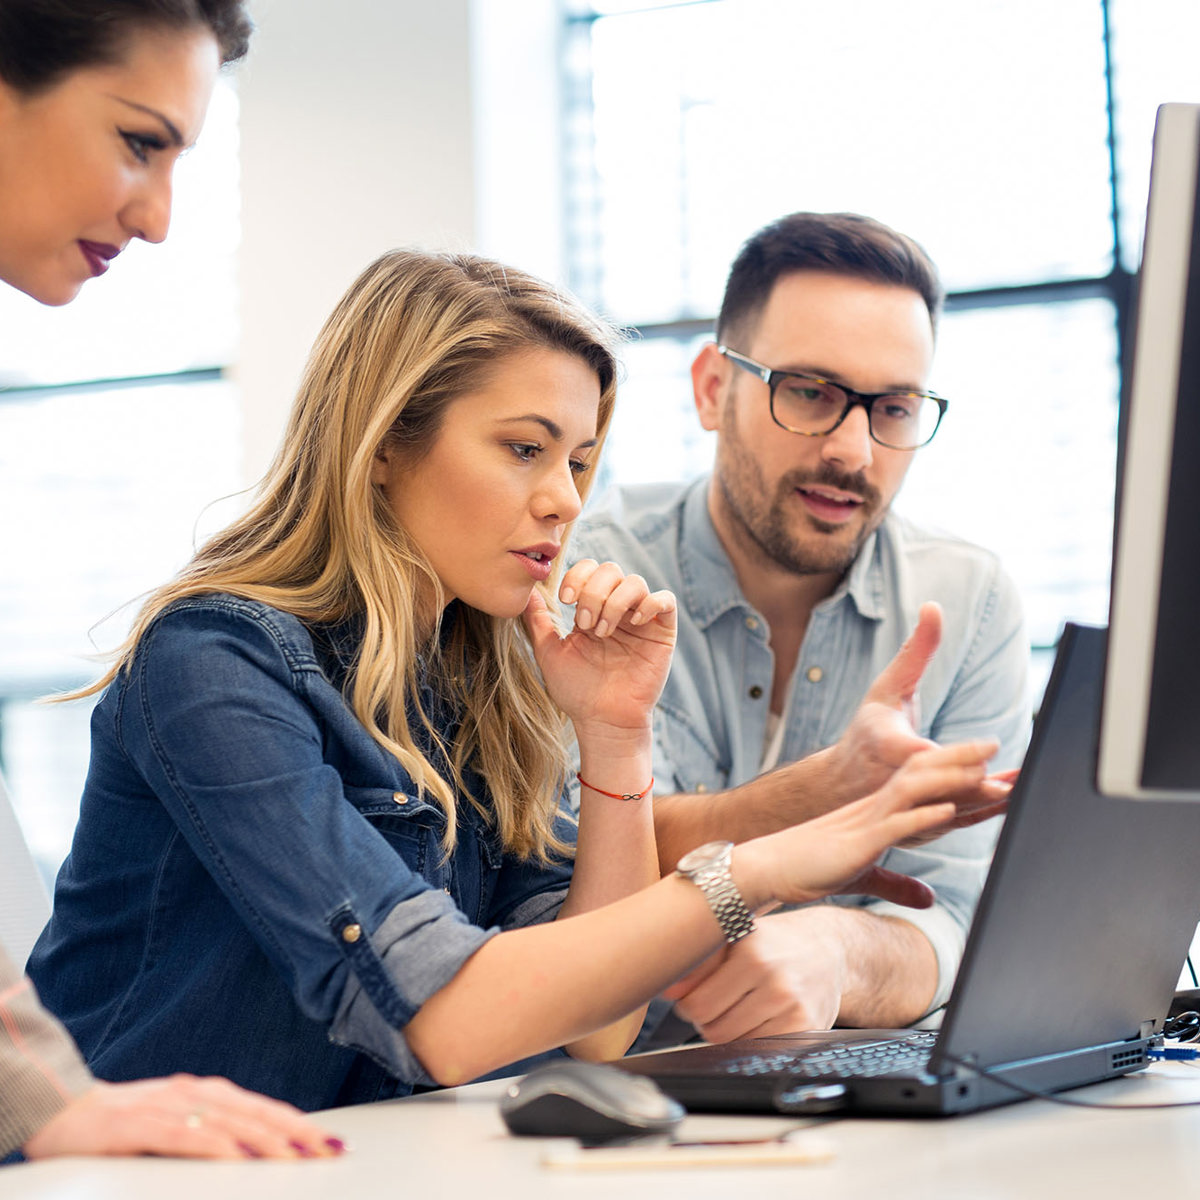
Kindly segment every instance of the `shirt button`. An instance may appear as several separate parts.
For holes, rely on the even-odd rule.
[[[753,631],[757,630],[759,626],[759,622],[756,617],[750,616],[745,619],[745,626],[748,630]]]
[[[821,682],[823,675],[823,670],[818,666],[813,666],[808,669],[806,676],[810,682],[815,684]]]
[[[357,942],[362,937],[362,929],[360,924],[348,924],[342,931],[341,935],[344,942],[352,944]]]
[[[748,693],[749,697],[756,700],[762,697],[763,693],[762,687],[758,685],[753,685],[749,688]]]
[[[403,792],[393,792],[393,801],[398,805],[403,805],[408,802],[408,798]]]
[[[707,793],[708,789],[706,784],[702,783],[698,783],[694,789],[697,794],[702,794]]]

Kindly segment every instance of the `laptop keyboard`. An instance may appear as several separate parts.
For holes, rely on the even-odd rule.
[[[779,1052],[752,1055],[725,1063],[725,1073],[747,1077],[773,1075],[786,1075],[804,1078],[857,1078],[898,1074],[909,1075],[925,1073],[937,1031],[920,1031],[900,1039],[871,1042],[826,1043],[812,1049],[796,1053]]]

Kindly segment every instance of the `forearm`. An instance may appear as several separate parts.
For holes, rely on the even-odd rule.
[[[643,735],[620,744],[582,734],[579,739],[581,779],[594,786],[581,786],[576,849],[570,888],[559,917],[572,917],[612,902],[647,887],[659,878],[653,790],[638,799],[625,801],[607,793],[638,795],[646,791],[652,776],[652,760],[648,727]]]
[[[478,949],[447,985],[428,999],[404,1030],[409,1045],[431,1077],[448,1086],[462,1083],[506,1064],[561,1045],[582,1047],[590,1034],[620,1021],[722,944],[722,934],[701,891],[686,881],[672,877],[605,907],[569,918],[500,934]],[[613,1057],[627,1050],[627,1045],[614,1047]]]
[[[597,746],[588,738],[581,738],[581,777],[607,792],[636,795],[646,792],[640,799],[625,801],[583,785],[581,792],[576,854],[571,885],[558,919],[580,915],[638,892],[654,883],[659,877],[653,815],[653,791],[647,792],[652,768],[648,728],[645,737],[624,752],[610,745]],[[615,1022],[565,1046],[576,1057],[594,1060],[610,1059],[622,1055],[636,1036],[644,1017],[644,1007],[638,1007]]]
[[[724,791],[708,794],[679,793],[655,797],[654,824],[661,873],[669,872],[684,853],[710,840],[727,840],[738,843],[778,831],[820,815],[855,797],[843,794],[833,747]]]
[[[836,1023],[844,1026],[890,1028],[907,1026],[926,1014],[938,983],[937,955],[927,937],[914,925],[901,918],[877,915],[867,910],[823,904],[803,911],[813,932],[828,939],[834,957],[842,967],[842,995]]]
[[[670,876],[629,897],[575,917],[500,934],[473,951],[449,982],[432,994],[406,1023],[407,1044],[427,1073],[440,1083],[457,1084],[517,1059],[577,1040],[617,1020],[649,1000],[722,944],[722,932],[701,890],[679,876]],[[821,818],[735,847],[730,871],[746,907],[755,912],[775,900],[799,905],[843,889],[905,904],[928,904],[930,890],[910,879],[881,871],[873,865],[886,846],[944,824],[954,813],[953,805],[928,800],[981,778],[992,743],[979,743],[916,754],[883,790]]]

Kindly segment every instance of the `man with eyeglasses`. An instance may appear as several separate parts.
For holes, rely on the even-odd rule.
[[[1030,718],[1027,683],[1028,645],[1016,590],[992,554],[951,536],[924,531],[891,510],[892,502],[917,454],[935,435],[950,405],[927,388],[943,291],[935,268],[918,244],[872,219],[852,214],[795,213],[765,227],[745,243],[731,269],[713,343],[703,346],[692,367],[694,396],[701,425],[717,435],[713,473],[695,482],[621,488],[584,520],[574,539],[573,556],[611,559],[678,594],[680,629],[675,661],[656,715],[656,828],[664,871],[701,839],[742,840],[832,809],[877,788],[908,756],[927,745],[991,736],[1001,741],[991,776],[966,803],[967,811],[999,811],[1025,747]],[[841,1025],[892,1027],[913,1023],[946,1002],[990,856],[996,823],[988,822],[887,854],[884,865],[925,880],[934,893],[933,907],[917,911],[857,896],[764,917],[753,934],[730,946],[673,987],[652,1011],[638,1049],[683,1040],[695,1030],[711,1041]]]

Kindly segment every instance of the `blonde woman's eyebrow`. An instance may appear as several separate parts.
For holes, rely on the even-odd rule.
[[[535,413],[529,413],[522,415],[504,419],[499,423],[504,424],[526,421],[533,422],[542,426],[548,433],[553,440],[560,442],[564,439],[565,433],[561,426],[545,416]],[[576,448],[580,450],[589,449],[597,445],[599,440],[596,436],[579,444]]]
[[[184,148],[186,144],[183,136],[178,127],[167,116],[157,109],[112,94],[113,99],[124,105],[141,113],[149,116],[161,123],[167,133],[168,141],[176,147]]]

